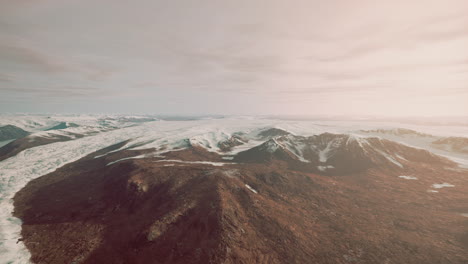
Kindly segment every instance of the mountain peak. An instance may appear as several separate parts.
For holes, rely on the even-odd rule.
[[[388,140],[375,137],[362,137],[355,135],[325,133],[308,137],[289,135],[281,136],[270,139],[258,146],[238,154],[235,159],[244,162],[269,162],[273,160],[282,160],[288,162],[292,168],[314,172],[327,172],[339,174],[351,171],[362,171],[371,168],[390,169],[397,170],[405,168],[405,164],[422,162],[429,163],[435,162],[439,164],[452,165],[450,161],[435,155],[425,150],[414,148]]]

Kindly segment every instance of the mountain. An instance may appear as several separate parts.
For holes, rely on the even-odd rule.
[[[1,126],[0,129],[0,141],[5,141],[20,138],[24,137],[30,134],[26,131],[18,127],[11,125],[7,125],[5,126]]]
[[[318,173],[323,172],[334,174],[343,174],[363,171],[371,168],[375,168],[393,170],[402,170],[406,164],[416,163],[437,164],[441,166],[455,166],[453,162],[422,149],[414,148],[388,140],[377,138],[365,138],[352,135],[324,133],[319,135],[309,137],[297,136],[290,134],[273,138],[258,146],[237,154],[233,160],[243,162],[273,162],[276,160],[286,161],[291,168],[301,170]]]
[[[21,152],[28,149],[53,143],[69,141],[106,132],[128,126],[133,126],[137,124],[153,121],[156,119],[152,118],[147,118],[135,116],[133,117],[107,117],[97,118],[93,116],[74,119],[79,123],[69,122],[56,122],[49,117],[46,119],[50,124],[47,129],[42,128],[38,131],[33,132],[29,133],[19,128],[15,127],[16,131],[21,131],[15,135],[19,136],[24,135],[4,145],[0,145],[0,161],[16,155]],[[29,125],[35,122],[30,120],[27,124]],[[0,128],[0,133],[2,128],[15,126],[6,126]],[[15,120],[21,124],[20,120]]]
[[[422,133],[411,129],[401,128],[397,128],[393,129],[385,129],[365,130],[361,131],[365,133],[383,134],[401,136],[414,136],[430,138],[434,137],[435,136],[426,133]]]
[[[259,132],[258,135],[260,138],[265,139],[281,136],[289,135],[290,134],[289,132],[282,129],[276,128],[268,128]]]
[[[443,148],[449,148],[450,151],[468,154],[468,138],[464,137],[444,137],[446,138],[441,138],[436,140],[431,143],[438,146],[439,146]]]
[[[224,152],[228,152],[232,150],[233,148],[244,144],[248,142],[249,140],[241,133],[236,133],[227,139],[219,142],[218,145],[219,149]]]
[[[412,146],[425,149],[434,153],[445,156],[454,158],[462,162],[464,167],[468,167],[468,137],[452,136],[437,136],[412,130],[399,128],[397,129],[382,129],[361,131],[359,132],[367,136],[372,136],[381,137],[386,139],[403,143]],[[447,135],[447,132],[443,133]]]
[[[458,212],[466,209],[466,170],[457,167],[453,162],[429,152],[380,138],[328,133],[311,136],[299,136],[285,131],[263,129],[249,133],[234,132],[222,137],[215,133],[201,134],[184,138],[169,138],[176,134],[171,126],[170,137],[130,139],[89,154],[31,181],[14,196],[14,215],[22,220],[21,239],[31,253],[33,263],[461,263],[467,262],[468,233],[466,224]],[[234,155],[232,160],[225,160],[224,146],[232,151],[258,141],[260,143]],[[438,189],[445,181],[457,187]]]

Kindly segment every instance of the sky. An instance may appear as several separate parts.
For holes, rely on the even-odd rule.
[[[0,112],[127,113],[190,115],[208,114],[240,115],[413,116],[468,116],[468,0],[320,0],[281,0],[181,0],[177,1],[145,0],[0,0]]]

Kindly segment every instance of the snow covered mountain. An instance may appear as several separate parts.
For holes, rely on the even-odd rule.
[[[454,136],[448,135],[444,133],[446,135],[434,135],[426,133],[418,132],[414,130],[397,128],[398,129],[380,129],[360,131],[357,133],[367,136],[374,136],[383,138],[404,144],[414,147],[425,149],[434,153],[448,158],[454,160],[463,166],[468,168],[468,137]]]
[[[406,164],[412,164],[421,162],[429,164],[437,164],[449,166],[453,166],[455,163],[444,158],[433,154],[426,150],[414,148],[391,141],[375,137],[366,138],[353,135],[324,133],[323,134],[307,137],[297,136],[290,134],[272,138],[258,146],[238,154],[235,158],[236,161],[253,162],[260,162],[276,160],[282,160],[287,161],[292,168],[310,171],[320,173],[320,171],[337,174],[346,174],[365,170],[373,167],[375,168],[395,170],[403,169]]]

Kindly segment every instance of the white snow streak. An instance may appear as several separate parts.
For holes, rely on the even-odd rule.
[[[419,178],[412,176],[397,176],[400,178],[408,180],[416,180]]]
[[[105,166],[109,166],[116,163],[117,163],[121,161],[133,159],[141,159],[146,157],[146,155],[141,155],[137,156],[124,158],[111,162],[110,162]]]
[[[326,171],[328,169],[333,169],[334,167],[335,166],[328,165],[326,166],[317,166],[317,168],[321,171]]]
[[[234,163],[226,163],[218,162],[200,161],[188,161],[178,160],[166,159],[168,160],[163,160],[153,161],[156,162],[170,162],[175,163],[192,164],[203,164],[215,166],[222,166],[232,164],[236,164]]]
[[[448,183],[443,183],[441,184],[433,184],[432,187],[436,189],[438,189],[446,187],[454,187],[456,186]]]
[[[258,194],[258,192],[250,186],[247,184],[245,184],[245,188],[246,187],[251,191],[256,194]]]

